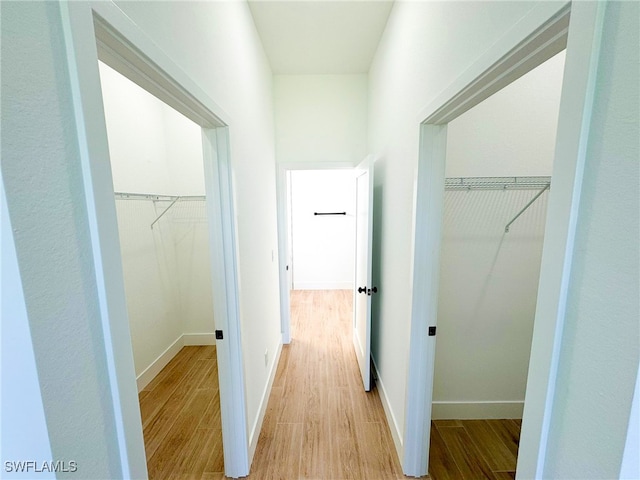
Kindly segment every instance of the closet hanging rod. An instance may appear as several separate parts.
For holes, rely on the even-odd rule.
[[[445,190],[490,190],[497,189],[501,190],[512,189],[536,189],[549,186],[552,178],[548,176],[529,176],[525,177],[447,177],[445,180]]]
[[[119,192],[114,192],[116,199],[127,200],[141,200],[164,201],[172,201],[179,197],[182,201],[199,200],[206,200],[206,196],[202,195],[186,195],[182,196],[170,195],[146,194],[135,193]]]
[[[550,188],[550,185],[546,185],[525,205],[505,227],[505,233],[508,233],[511,225],[543,194],[546,190]]]

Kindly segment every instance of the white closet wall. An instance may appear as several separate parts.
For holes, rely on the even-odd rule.
[[[529,190],[452,190],[445,193],[433,405],[433,418],[520,418],[523,408],[542,250],[548,192],[544,193],[505,233],[505,226],[538,192],[540,188]],[[564,60],[564,51],[449,124],[448,132],[446,173],[448,177],[551,176]]]
[[[206,209],[204,200],[180,200],[151,229],[151,224],[171,203],[166,201],[116,199],[116,204],[125,286],[135,365],[140,387],[145,384],[184,343],[210,343],[214,330]],[[166,105],[104,64],[100,64],[100,69],[114,186],[115,192],[168,195],[204,195],[204,182],[200,127]]]

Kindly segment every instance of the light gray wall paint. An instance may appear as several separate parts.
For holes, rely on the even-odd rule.
[[[545,468],[545,478],[586,479],[618,478],[623,452],[639,361],[640,340],[639,321],[640,314],[639,255],[639,157],[639,33],[640,5],[636,2],[611,2],[607,7],[595,98],[576,236],[573,264]]]
[[[74,460],[79,464],[77,473],[58,474],[58,478],[121,478],[122,474],[99,309],[73,108],[59,6],[53,2],[2,2],[2,8],[2,172],[13,233],[49,435],[54,460]],[[23,453],[28,458],[34,454],[28,450]]]

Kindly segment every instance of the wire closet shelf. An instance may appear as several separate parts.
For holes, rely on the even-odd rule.
[[[546,190],[550,189],[551,181],[551,177],[547,176],[528,176],[526,177],[449,177],[445,179],[445,190],[504,190],[525,189],[538,190],[537,194],[506,224],[504,232],[508,233],[511,226]]]
[[[179,201],[206,201],[206,195],[189,195],[185,196],[173,195],[143,194],[138,193],[114,192],[115,198],[121,200],[142,200],[158,202],[171,202],[168,207],[159,214],[151,224],[150,226],[151,230],[157,222]]]

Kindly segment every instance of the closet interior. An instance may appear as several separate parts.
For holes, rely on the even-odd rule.
[[[208,226],[200,127],[104,64],[99,64],[109,145],[125,289],[149,478],[223,472],[222,446]]]
[[[460,444],[490,476],[515,475],[521,418],[523,412],[546,218],[547,200],[552,188],[552,171],[564,60],[563,51],[449,123],[447,131],[447,156],[443,214],[432,413],[431,456],[451,459],[455,465]],[[482,458],[501,459],[489,465]]]

